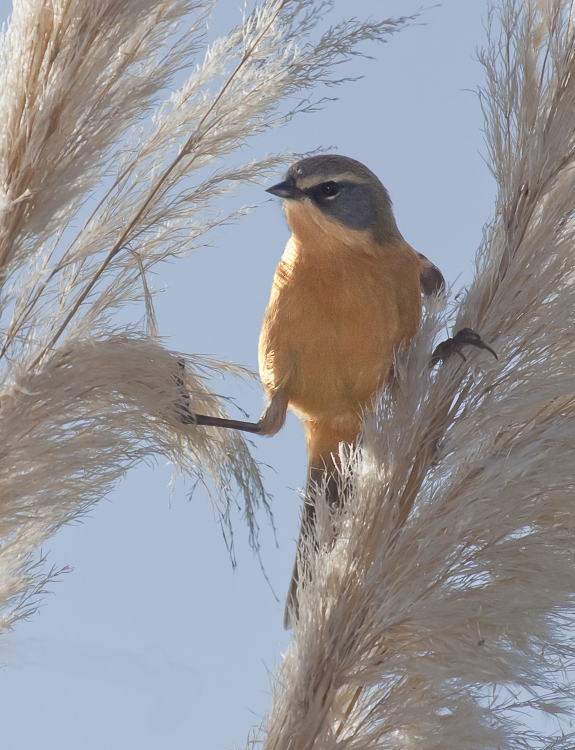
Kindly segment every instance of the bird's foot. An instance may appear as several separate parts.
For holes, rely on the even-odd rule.
[[[257,434],[261,434],[261,428],[259,423],[255,423],[217,417],[213,417],[190,412],[189,418],[181,421],[186,424],[192,424],[202,426],[211,426],[235,430]]]
[[[459,355],[464,361],[468,360],[460,347],[468,345],[489,351],[498,360],[496,352],[481,339],[480,335],[470,328],[463,328],[455,334],[455,336],[447,339],[439,344],[435,349],[432,355],[430,363],[432,367],[450,357],[455,353]]]
[[[262,431],[259,423],[247,422],[225,418],[209,416],[195,413],[191,410],[190,397],[189,393],[185,385],[185,361],[180,359],[178,363],[179,372],[175,379],[180,395],[180,399],[177,406],[178,418],[181,423],[187,425],[210,426],[225,428],[258,434]]]
[[[199,414],[191,411],[190,396],[185,384],[185,361],[180,359],[178,363],[179,370],[175,380],[180,393],[180,401],[177,407],[179,421],[183,424],[217,427],[270,436],[276,434],[284,424],[288,406],[288,400],[280,390],[272,396],[270,403],[257,423]]]

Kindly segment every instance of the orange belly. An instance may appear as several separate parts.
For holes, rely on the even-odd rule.
[[[360,414],[363,409],[371,407],[374,395],[387,379],[397,348],[409,342],[419,323],[421,308],[417,257],[411,249],[404,256],[395,248],[379,253],[350,252],[349,246],[337,254],[306,256],[298,251],[297,241],[291,240],[278,267],[260,338],[260,372],[264,386],[271,395],[280,388],[287,396],[292,408],[308,419],[325,420]]]

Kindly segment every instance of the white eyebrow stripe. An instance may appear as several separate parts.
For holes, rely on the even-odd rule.
[[[363,181],[356,175],[349,172],[343,172],[333,175],[325,176],[319,176],[315,175],[304,178],[300,178],[296,180],[296,184],[299,189],[304,190],[311,188],[328,181],[349,181],[360,185]]]

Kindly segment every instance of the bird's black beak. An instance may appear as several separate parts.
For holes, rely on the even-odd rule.
[[[280,198],[291,199],[296,199],[302,195],[302,191],[298,189],[292,181],[293,180],[285,180],[267,189],[265,191]]]

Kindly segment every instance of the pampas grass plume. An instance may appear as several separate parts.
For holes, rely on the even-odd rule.
[[[575,573],[574,416],[575,322],[574,250],[575,244],[575,37],[571,1],[503,0],[489,10],[487,48],[480,54],[487,78],[479,98],[485,114],[489,165],[499,188],[493,221],[486,226],[473,283],[451,310],[430,309],[408,352],[397,359],[395,385],[382,394],[375,414],[366,416],[361,447],[342,458],[350,500],[335,519],[318,493],[319,551],[310,543],[307,555],[310,581],[300,594],[300,615],[292,642],[273,680],[273,703],[260,731],[248,741],[269,750],[463,750],[573,748],[575,741],[568,718],[575,698],[570,670],[574,657]],[[456,356],[431,372],[428,362],[435,342],[444,337],[447,323],[456,330],[468,325],[498,352],[498,361],[479,351],[470,351],[465,362]]]
[[[0,630],[32,612],[49,577],[36,552],[45,539],[107,494],[125,472],[150,455],[166,456],[177,472],[193,476],[209,490],[230,541],[230,507],[238,501],[248,524],[251,544],[257,548],[257,509],[270,510],[257,465],[240,434],[181,424],[182,405],[215,415],[225,415],[222,400],[209,388],[209,375],[221,372],[245,375],[244,369],[170,351],[159,336],[148,277],[152,269],[166,259],[175,259],[208,241],[209,233],[242,215],[220,200],[240,183],[261,181],[292,157],[281,154],[243,160],[236,153],[258,134],[318,105],[311,92],[318,83],[335,83],[331,69],[357,52],[362,41],[383,41],[409,19],[342,22],[321,34],[317,31],[330,6],[310,0],[260,0],[229,34],[208,42],[207,22],[214,7],[213,0],[17,0],[0,46],[0,441],[2,456],[0,475]],[[127,304],[140,303],[144,323],[125,323]]]

